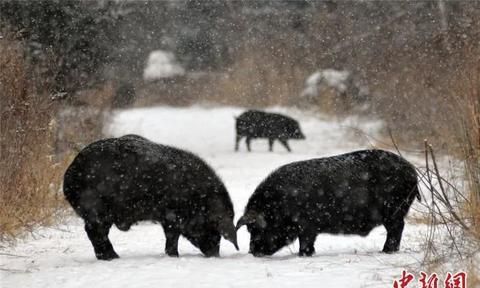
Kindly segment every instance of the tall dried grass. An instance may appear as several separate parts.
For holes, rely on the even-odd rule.
[[[57,106],[52,102],[39,82],[35,83],[35,76],[25,59],[22,43],[7,36],[0,39],[0,187],[0,240],[9,240],[32,228],[37,224],[48,223],[54,220],[54,216],[63,201],[57,194],[59,186],[62,164],[58,163],[53,155],[55,134],[54,116]]]
[[[212,83],[210,92],[206,91],[204,98],[209,101],[223,104],[238,105],[249,107],[262,107],[270,105],[293,105],[297,99],[303,88],[304,79],[308,75],[287,56],[291,51],[284,47],[279,47],[271,48],[274,52],[264,49],[244,48],[244,52],[240,54],[237,61],[226,72],[223,76],[217,79],[216,83]]]
[[[451,130],[456,132],[451,137],[458,144],[452,149],[456,159],[464,165],[459,174],[451,171],[441,173],[435,157],[434,149],[429,145],[425,146],[426,169],[419,174],[423,175],[421,179],[429,191],[429,203],[425,203],[428,210],[429,232],[427,236],[425,260],[424,264],[438,268],[447,260],[458,259],[462,261],[463,269],[468,269],[472,280],[478,284],[479,275],[478,264],[466,264],[476,262],[480,248],[480,131],[480,59],[476,59],[464,71],[459,80],[457,90],[450,99],[451,103],[451,112],[455,121],[449,123]]]
[[[223,105],[234,105],[248,107],[261,107],[278,105],[289,106],[297,104],[308,72],[290,56],[295,54],[295,48],[273,43],[269,46],[264,43],[256,47],[246,43],[244,47],[238,47],[239,52],[233,64],[222,71],[202,73],[195,73],[169,80],[164,79],[154,82],[148,82],[140,88],[137,106],[144,106],[157,104],[178,105],[191,105],[195,103],[213,103]]]
[[[465,209],[466,214],[470,216],[472,224],[472,231],[476,238],[480,240],[480,58],[476,59],[474,67],[470,69],[471,74],[467,75],[468,85],[463,97],[459,102],[463,107],[465,117],[462,122],[463,126],[462,132],[462,150],[465,166],[466,179],[468,184],[468,200]]]

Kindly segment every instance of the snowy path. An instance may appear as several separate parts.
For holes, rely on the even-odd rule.
[[[81,220],[73,216],[67,223],[51,228],[40,229],[30,239],[20,242],[17,246],[0,250],[0,287],[174,287],[293,287],[392,287],[393,278],[398,278],[406,265],[416,265],[422,256],[420,247],[426,228],[407,221],[400,252],[391,256],[379,253],[385,240],[385,231],[383,227],[376,228],[368,237],[319,235],[316,242],[316,256],[309,258],[297,258],[298,244],[293,244],[271,257],[255,258],[247,253],[249,236],[245,228],[241,229],[238,234],[241,251],[237,252],[231,244],[222,240],[221,249],[221,258],[205,258],[187,240],[181,239],[179,247],[180,259],[166,257],[163,251],[165,242],[161,226],[143,222],[125,233],[113,228],[110,234],[113,245],[121,258],[111,262],[96,261],[93,250],[84,232]],[[234,117],[242,112],[237,108],[168,108],[162,107],[130,110],[116,113],[109,131],[116,136],[131,133],[139,134],[157,142],[178,146],[199,154],[214,168],[226,184],[234,204],[237,218],[242,214],[244,206],[256,186],[271,171],[281,165],[293,161],[336,154],[368,147],[368,143],[352,133],[348,123],[340,124],[334,121],[322,120],[290,110],[281,110],[298,119],[307,137],[307,141],[291,141],[292,153],[288,153],[279,145],[275,145],[273,154],[268,152],[267,140],[253,141],[253,153],[246,153],[243,144],[239,153],[233,152],[234,138]],[[358,127],[375,136],[380,123],[367,122]]]

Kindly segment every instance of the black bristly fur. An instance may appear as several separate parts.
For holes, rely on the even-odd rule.
[[[198,157],[191,153],[175,148],[154,143],[142,137],[134,135],[128,135],[118,138],[105,139],[90,144],[79,153],[67,170],[64,177],[64,193],[68,201],[85,223],[85,230],[92,244],[97,258],[104,260],[110,260],[118,257],[108,237],[109,230],[114,223],[121,230],[126,231],[138,221],[148,220],[159,222],[163,227],[166,237],[166,253],[171,256],[178,256],[177,242],[180,235],[184,236],[206,256],[218,256],[221,235],[236,244],[236,236],[233,222],[234,212],[232,203],[224,184],[210,167]]]
[[[404,220],[415,197],[420,199],[416,171],[412,165],[400,156],[383,150],[364,150],[341,155],[291,163],[281,167],[268,176],[257,188],[249,200],[245,210],[237,225],[237,229],[246,224],[251,235],[250,244],[250,252],[256,256],[271,255],[298,238],[300,243],[299,255],[308,256],[313,255],[315,238],[319,233],[368,235],[375,226],[384,225],[387,231],[387,238],[382,252],[389,253],[398,251],[404,226]]]
[[[246,143],[248,151],[251,151],[250,142],[251,144],[251,139],[260,138],[267,138],[269,141],[269,150],[272,151],[274,141],[277,140],[290,152],[291,150],[287,141],[290,139],[306,139],[300,128],[298,122],[290,117],[276,113],[270,113],[254,110],[248,110],[236,118],[236,136],[235,151],[238,151],[239,147],[239,141],[244,137],[246,137]]]

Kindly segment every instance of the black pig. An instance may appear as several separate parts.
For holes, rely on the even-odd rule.
[[[128,135],[118,138],[105,139],[90,144],[79,153],[65,173],[63,190],[67,200],[85,223],[85,230],[93,246],[97,259],[110,260],[118,257],[108,237],[109,230],[114,223],[122,231],[128,231],[130,226],[139,221],[148,220],[159,222],[163,227],[166,238],[166,253],[170,256],[178,256],[178,240],[180,235],[184,236],[206,256],[218,256],[221,236],[233,243],[237,249],[236,233],[233,221],[234,213],[233,206],[225,186],[212,169],[198,157],[186,151],[158,144],[136,135]]]
[[[251,151],[250,142],[251,144],[251,139],[258,138],[268,138],[269,142],[269,151],[273,151],[273,143],[277,138],[283,146],[290,152],[291,150],[287,141],[289,139],[305,139],[305,137],[301,130],[297,121],[287,116],[275,113],[270,113],[254,110],[248,110],[236,118],[236,138],[235,151],[238,151],[239,147],[239,141],[244,137],[246,137],[246,143],[248,151]]]
[[[249,252],[256,256],[271,255],[298,238],[300,243],[299,256],[311,256],[314,252],[314,243],[318,233],[368,235],[373,228],[379,225],[384,225],[387,231],[387,237],[382,251],[388,253],[398,251],[404,226],[404,219],[415,197],[420,198],[415,168],[403,158],[390,152],[379,150],[364,150],[341,155],[291,163],[281,167],[268,176],[257,188],[249,200],[244,214],[237,223],[237,231],[242,225],[246,225],[251,235]]]

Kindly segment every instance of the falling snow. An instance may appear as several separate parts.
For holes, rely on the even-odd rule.
[[[8,267],[9,271],[0,271],[4,287],[80,287],[93,284],[104,287],[149,287],[153,286],[202,287],[220,286],[237,287],[290,287],[302,282],[302,287],[318,287],[319,283],[333,287],[381,287],[390,286],[393,280],[401,272],[399,267],[417,264],[422,255],[420,246],[423,242],[424,226],[407,222],[400,252],[390,255],[381,253],[386,234],[383,227],[376,228],[367,237],[319,235],[315,244],[316,254],[311,258],[301,258],[297,257],[298,243],[294,242],[271,257],[255,258],[248,253],[249,235],[245,228],[238,232],[239,252],[229,243],[222,240],[220,252],[221,257],[217,259],[203,257],[200,251],[184,239],[180,238],[179,249],[180,258],[169,258],[164,253],[165,238],[160,225],[147,222],[134,225],[128,233],[111,228],[110,239],[121,258],[110,262],[97,261],[79,218],[72,215],[65,224],[36,231],[33,238],[21,242],[6,251],[16,256],[0,255],[1,262]],[[236,108],[165,108],[134,109],[116,113],[107,131],[114,136],[136,133],[162,143],[188,149],[203,158],[211,165],[226,184],[234,205],[236,220],[241,215],[248,199],[258,183],[278,166],[294,161],[338,154],[362,147],[368,147],[368,143],[351,132],[352,119],[342,123],[322,120],[312,116],[303,115],[297,110],[273,109],[298,119],[311,141],[291,141],[292,149],[297,153],[289,153],[283,150],[269,153],[267,145],[260,140],[252,144],[256,153],[234,152],[234,116],[238,116],[243,110]],[[359,121],[355,123],[375,136],[381,127],[380,121]],[[169,125],[157,125],[157,123],[169,123]]]

